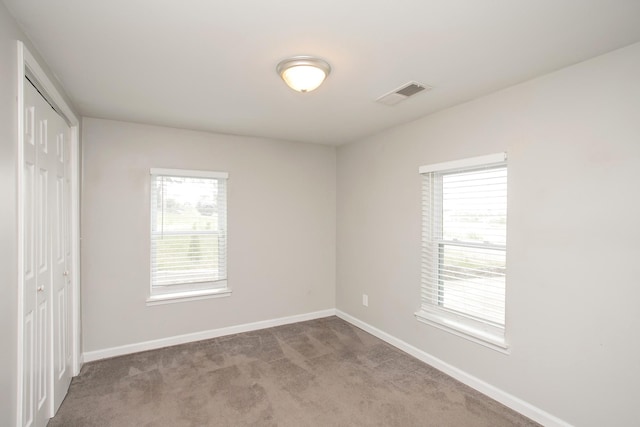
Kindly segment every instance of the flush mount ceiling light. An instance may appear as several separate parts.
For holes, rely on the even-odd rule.
[[[292,58],[286,59],[280,62],[277,66],[276,70],[288,86],[297,91],[303,93],[312,91],[319,87],[331,71],[330,65],[325,61],[321,59],[309,56],[298,56]]]

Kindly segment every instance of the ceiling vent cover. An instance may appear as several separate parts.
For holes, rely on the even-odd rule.
[[[423,85],[415,82],[410,82],[376,99],[376,103],[377,102],[387,105],[394,105],[406,99],[411,96],[423,91],[432,89],[432,87],[427,85]]]

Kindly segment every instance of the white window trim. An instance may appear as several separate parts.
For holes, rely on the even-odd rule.
[[[419,173],[423,174],[431,172],[440,172],[451,171],[478,166],[489,166],[493,164],[505,163],[507,159],[507,152],[502,152],[481,156],[445,162],[422,166],[419,167]]]
[[[214,298],[227,297],[231,295],[232,290],[228,288],[222,289],[209,289],[188,291],[176,292],[168,294],[151,295],[146,301],[147,306],[161,305],[181,302],[201,300]]]
[[[504,327],[496,327],[489,324],[481,324],[477,320],[468,319],[464,315],[437,309],[430,309],[421,303],[421,307],[415,314],[416,319],[421,322],[492,349],[506,354],[510,353],[506,335],[506,320]],[[418,171],[421,175],[433,172],[448,172],[480,166],[490,166],[505,163],[507,159],[507,152],[503,152],[481,156],[421,166]]]
[[[490,329],[483,330],[476,327],[468,322],[465,322],[463,316],[456,316],[452,313],[450,317],[441,312],[432,311],[422,308],[414,314],[417,320],[424,323],[476,343],[492,349],[506,354],[510,353],[506,338],[506,333],[496,332]]]
[[[219,178],[228,179],[229,175],[227,172],[208,171],[196,170],[168,169],[162,168],[150,168],[150,175],[158,175],[169,176],[184,177],[207,178]]]
[[[153,286],[151,282],[149,285],[149,296],[146,300],[146,305],[151,306],[168,304],[191,301],[201,300],[214,298],[227,297],[231,295],[232,291],[228,286],[228,278],[211,283],[216,283],[218,287],[205,289],[178,290],[174,292],[160,293],[153,294]],[[167,176],[182,177],[201,178],[224,179],[228,180],[230,173],[217,171],[189,170],[161,168],[150,168],[149,176]],[[226,237],[228,242],[228,227],[226,230]],[[225,190],[228,192],[228,182]],[[228,200],[226,208],[228,214]],[[151,213],[151,205],[149,208]]]

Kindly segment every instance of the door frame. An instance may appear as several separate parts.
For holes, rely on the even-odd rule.
[[[75,377],[79,372],[83,362],[81,348],[80,287],[80,266],[79,262],[80,236],[80,211],[79,207],[80,191],[80,154],[79,133],[80,121],[35,58],[21,41],[17,41],[18,71],[17,116],[18,120],[17,145],[17,190],[18,284],[17,377],[17,427],[22,427],[23,407],[23,382],[24,372],[23,359],[24,333],[23,329],[24,305],[23,295],[24,285],[24,199],[23,195],[24,175],[23,167],[24,157],[24,82],[26,77],[33,81],[47,101],[54,105],[56,109],[68,123],[71,130],[70,151],[71,173],[70,181],[71,188],[70,192],[71,210],[70,216],[71,274],[71,325],[72,373]]]

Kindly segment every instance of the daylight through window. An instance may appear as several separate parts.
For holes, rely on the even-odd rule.
[[[226,259],[227,258],[226,195],[227,173],[215,172],[151,169],[151,298],[161,299],[169,297],[216,293],[227,289]]]
[[[422,296],[421,309],[416,315],[418,319],[450,331],[499,348],[506,348],[504,333],[505,323],[507,188],[507,169],[505,153],[421,167],[423,183],[422,274]]]

